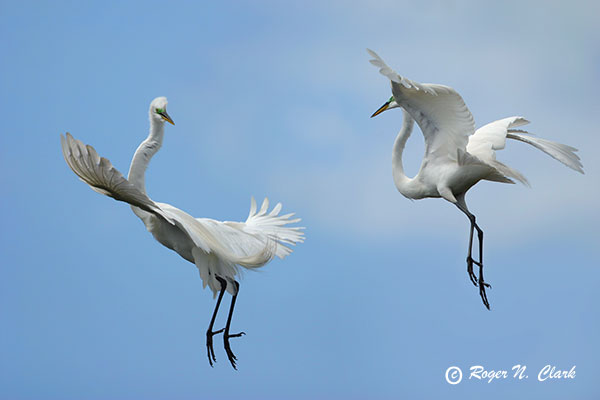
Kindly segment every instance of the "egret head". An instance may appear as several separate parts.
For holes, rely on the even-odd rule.
[[[376,111],[372,114],[371,118],[378,115],[384,111],[388,110],[389,109],[400,107],[400,106],[395,100],[393,96],[392,96],[387,102]]]
[[[168,102],[166,97],[156,97],[151,103],[149,111],[150,116],[151,120],[162,123],[166,121],[174,125],[173,121],[167,113],[166,109]]]

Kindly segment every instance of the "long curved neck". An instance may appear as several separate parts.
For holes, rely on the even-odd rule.
[[[145,185],[145,172],[150,161],[162,145],[164,133],[164,123],[155,121],[153,118],[150,118],[150,132],[147,138],[140,144],[135,153],[132,160],[128,176],[128,180],[139,190],[146,194]]]
[[[402,156],[406,143],[412,132],[414,124],[414,120],[407,111],[403,109],[403,125],[394,143],[392,159],[393,173],[393,177],[395,185],[402,194],[406,195],[405,192],[409,183],[413,180],[405,175],[402,160]]]

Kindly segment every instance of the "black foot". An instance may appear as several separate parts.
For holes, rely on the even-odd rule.
[[[474,260],[472,257],[468,256],[466,260],[467,262],[467,270],[471,281],[476,287],[478,286],[477,281],[477,277],[474,273],[473,268],[473,264],[480,265],[480,263]]]
[[[467,268],[470,280],[475,286],[480,288],[479,292],[482,299],[483,303],[488,310],[490,309],[489,300],[488,302],[486,291],[486,287],[491,289],[491,285],[483,280],[483,266],[481,262],[475,261],[472,257],[468,256],[466,262],[467,260]],[[473,270],[473,266],[475,263],[479,268],[479,279],[475,274]]]
[[[483,280],[480,275],[479,284],[480,292],[480,296],[483,302],[483,303],[488,310],[490,309],[489,301],[488,301],[486,293],[486,288],[491,288],[491,285],[483,281]]]
[[[240,337],[246,334],[244,333],[246,332],[239,332],[241,333],[233,334],[229,334],[225,333],[223,337],[224,337],[224,347],[226,351],[229,360],[232,366],[235,370],[237,370],[236,363],[237,359],[235,355],[232,351],[229,342],[229,338]]]
[[[206,342],[208,358],[210,366],[213,367],[213,362],[216,362],[216,359],[213,346],[213,336],[217,334],[221,333],[225,330],[224,329],[220,329],[220,330],[213,332],[209,330],[206,332],[207,338]]]

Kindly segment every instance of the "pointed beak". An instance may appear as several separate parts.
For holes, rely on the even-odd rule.
[[[370,118],[372,118],[378,115],[384,111],[387,110],[391,102],[391,100],[387,102],[376,111],[372,114]]]
[[[158,114],[162,117],[163,120],[168,122],[172,124],[173,125],[175,125],[173,121],[166,111],[163,112]]]

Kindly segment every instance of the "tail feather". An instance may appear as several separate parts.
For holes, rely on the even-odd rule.
[[[245,222],[245,230],[250,233],[261,233],[266,235],[277,243],[277,248],[275,253],[278,257],[283,258],[292,252],[292,249],[285,245],[293,245],[304,241],[303,227],[289,227],[287,225],[299,222],[300,218],[289,219],[295,214],[291,213],[279,216],[282,206],[280,202],[267,214],[269,203],[268,198],[265,198],[258,213],[257,206],[254,198],[252,196],[249,216]]]

